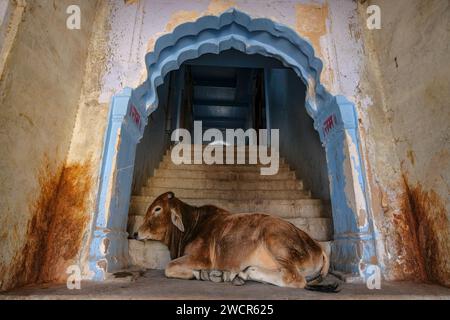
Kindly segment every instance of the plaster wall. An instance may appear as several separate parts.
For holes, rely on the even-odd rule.
[[[193,21],[204,15],[219,14],[230,8],[235,8],[247,13],[256,18],[261,17],[268,18],[288,26],[295,30],[302,36],[310,41],[314,48],[317,56],[321,58],[324,63],[324,71],[321,79],[332,94],[337,93],[356,98],[359,69],[363,59],[357,56],[362,52],[362,43],[360,37],[354,35],[358,30],[349,29],[349,23],[357,29],[358,19],[355,2],[346,0],[325,1],[293,0],[284,0],[273,3],[269,1],[251,0],[232,1],[226,0],[174,1],[152,0],[136,1],[128,5],[120,1],[111,1],[112,11],[111,20],[110,45],[112,49],[109,54],[107,71],[104,77],[100,101],[107,104],[111,96],[125,86],[135,87],[145,80],[146,75],[144,57],[147,52],[152,51],[156,41],[161,35],[172,32],[175,27],[180,24]],[[339,59],[346,62],[338,66]]]
[[[75,122],[87,55],[92,23],[95,16],[96,1],[52,1],[21,1],[21,17],[6,17],[2,20],[14,23],[5,35],[3,45],[11,45],[7,51],[2,51],[1,61],[7,63],[0,68],[0,144],[2,148],[0,159],[0,289],[49,278],[49,266],[52,262],[53,248],[49,244],[51,240],[61,240],[56,221],[78,222],[82,220],[69,206],[65,208],[53,200],[63,178],[73,180],[62,188],[68,194],[75,179],[79,182],[83,180],[84,167],[66,167],[65,162]],[[73,3],[79,5],[83,13],[83,29],[75,31],[66,28],[66,8]],[[69,257],[76,251],[78,242],[75,234],[66,228],[67,235],[74,236],[73,243],[58,253]],[[82,202],[75,204],[83,210]],[[9,11],[14,14],[15,7]]]
[[[416,238],[419,252],[423,257],[424,270],[429,279],[450,285],[450,227],[448,222],[450,215],[450,193],[449,189],[450,173],[450,68],[450,42],[450,3],[444,0],[422,1],[369,1],[380,6],[382,15],[382,28],[368,35],[368,47],[373,56],[374,71],[379,75],[382,95],[378,101],[379,105],[370,108],[378,108],[382,106],[385,117],[384,127],[390,128],[394,146],[391,157],[397,157],[399,164],[390,180],[405,189],[402,197],[408,204],[404,205],[406,211],[410,211],[412,220],[411,231]],[[383,147],[376,152],[388,152]],[[382,197],[389,198],[389,191]],[[386,170],[380,170],[379,174],[386,173]]]

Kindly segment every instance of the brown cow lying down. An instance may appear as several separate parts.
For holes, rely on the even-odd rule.
[[[304,232],[285,220],[265,214],[233,214],[214,206],[193,207],[176,198],[171,191],[159,196],[148,209],[143,224],[135,235],[138,240],[148,239],[162,241],[168,246],[172,260],[165,269],[165,275],[170,278],[208,280],[216,282],[227,281],[240,285],[249,280],[272,284],[283,287],[303,288],[322,291],[336,291],[338,285],[318,285],[317,282],[328,274],[329,264],[328,258],[321,246]]]

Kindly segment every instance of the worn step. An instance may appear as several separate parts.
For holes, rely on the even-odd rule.
[[[331,239],[333,230],[332,226],[332,222],[331,218],[291,218],[286,220],[293,224],[300,229],[306,232],[314,239],[320,241],[326,241]],[[129,216],[128,222],[127,231],[129,235],[133,235],[137,231],[144,221],[144,217],[136,215],[134,216]]]
[[[249,144],[243,145],[238,145],[228,146],[224,144],[222,144],[223,150],[232,150],[242,152],[248,152],[251,148],[255,149],[254,148],[258,149],[260,147],[257,145],[247,145]],[[203,150],[207,147],[211,145],[209,143],[207,144],[191,144],[191,150],[197,150],[199,149]],[[173,150],[175,146],[170,146],[172,147],[168,148],[168,152],[169,152]],[[270,146],[268,149],[270,150]]]
[[[250,163],[250,159],[248,154],[239,152],[234,154],[234,159],[233,163],[228,165],[234,165],[232,164],[239,165],[243,164],[252,165],[250,164],[257,165],[255,164],[263,165],[260,160],[259,156],[256,157],[256,163]],[[178,163],[183,161],[183,157],[179,157],[177,154],[171,155],[171,153],[168,153],[163,156],[162,163],[174,163],[174,161]],[[199,153],[191,153],[191,158],[189,159],[193,164],[195,159],[201,159],[202,163],[206,163],[205,158],[203,158],[203,153]],[[286,164],[286,159],[278,157],[278,161],[279,165]],[[226,153],[223,153],[223,156],[219,159],[222,159],[222,164],[226,164],[227,158]],[[238,159],[244,163],[237,163]],[[219,158],[214,157],[210,160],[217,159]],[[238,158],[238,154],[241,158]],[[218,162],[214,164],[219,164]],[[197,158],[194,157],[197,156]]]
[[[210,165],[204,164],[183,164],[177,165],[171,162],[161,162],[159,168],[162,169],[168,169],[189,171],[193,171],[197,170],[213,172],[218,171],[244,172],[261,172],[261,168],[267,168],[271,165],[252,165],[248,164],[242,165],[229,165],[225,164],[221,165],[216,164]],[[288,164],[279,164],[279,165],[277,174],[284,171],[290,171]]]
[[[226,190],[237,190],[241,191],[254,190],[303,190],[303,182],[296,180],[291,180],[259,181],[255,180],[251,181],[233,181],[214,179],[194,179],[186,178],[182,179],[178,178],[165,178],[153,177],[145,187],[143,187],[142,194],[147,194],[151,193],[150,189],[154,187],[160,188],[164,188],[203,189]]]
[[[235,213],[246,212],[257,212],[270,214],[285,218],[308,217],[330,217],[330,203],[317,199],[282,200],[258,200],[248,201],[228,200],[205,198],[200,198],[184,199],[180,199],[193,206],[211,205],[215,205],[219,207]],[[130,204],[129,215],[145,215],[148,208],[156,197],[140,196],[133,196]]]
[[[233,153],[235,155],[239,154],[240,155],[247,155],[251,154],[259,157],[260,150],[265,156],[274,154],[274,156],[278,155],[279,158],[282,158],[278,152],[271,153],[273,152],[270,149],[262,150],[257,147],[253,147],[252,149],[239,147],[231,148],[227,147],[223,147],[222,152],[224,155]],[[186,151],[186,147],[182,147],[185,149],[178,148],[180,149],[174,151],[173,147],[165,152],[165,155],[171,155],[173,151],[177,154],[181,154]],[[202,155],[204,154],[206,148],[204,147],[201,149],[195,149],[192,146],[190,152],[191,156],[195,154]],[[214,147],[210,147],[208,151],[208,155],[212,150],[220,152],[220,149],[211,149]]]
[[[275,175],[262,175],[257,171],[249,171],[234,172],[226,169],[226,166],[223,171],[218,170],[214,171],[208,170],[202,170],[188,171],[182,170],[160,169],[154,169],[154,177],[161,178],[195,179],[213,179],[233,181],[240,180],[257,180],[262,181],[285,180],[295,180],[295,172],[291,171],[280,171]],[[148,183],[154,178],[152,177],[148,179]]]
[[[170,260],[170,256],[168,248],[162,243],[158,241],[140,241],[128,239],[129,251],[130,263],[131,265],[149,269],[157,269],[164,270],[167,264]],[[330,258],[331,252],[331,241],[323,241],[319,243]]]
[[[151,196],[156,197],[162,194],[170,191],[174,192],[177,197],[186,199],[195,198],[213,198],[227,200],[257,200],[264,199],[273,200],[277,199],[282,200],[306,199],[311,197],[310,192],[302,190],[245,190],[245,193],[241,190],[225,190],[203,189],[173,188],[161,187],[144,187],[141,191],[141,196]]]

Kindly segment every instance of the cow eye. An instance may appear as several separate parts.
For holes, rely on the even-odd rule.
[[[154,209],[154,213],[158,213],[163,209],[161,207],[157,207]]]

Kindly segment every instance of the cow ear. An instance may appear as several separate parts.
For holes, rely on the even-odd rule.
[[[174,225],[182,232],[184,232],[185,231],[182,219],[181,213],[176,210],[177,209],[172,208],[171,211],[171,220]]]

